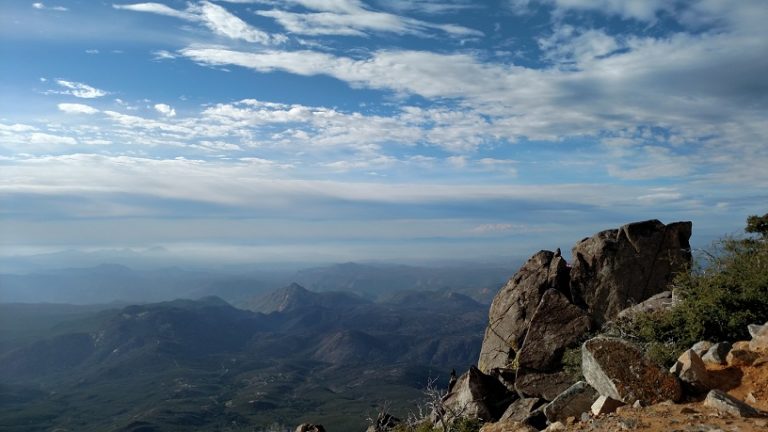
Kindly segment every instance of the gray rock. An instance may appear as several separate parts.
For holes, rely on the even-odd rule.
[[[579,418],[582,413],[589,411],[592,405],[598,397],[597,391],[583,381],[579,381],[558,396],[548,404],[543,409],[545,415],[550,422],[564,421],[569,417]]]
[[[599,396],[597,400],[592,404],[591,409],[592,414],[596,416],[608,414],[616,411],[617,409],[625,404],[620,401],[616,400],[606,396]]]
[[[768,323],[762,325],[749,325],[748,328],[752,339],[749,344],[749,350],[756,352],[768,352]]]
[[[591,328],[591,320],[582,309],[570,303],[565,295],[554,289],[549,289],[544,293],[538,306],[531,320],[521,349],[517,357],[518,361],[518,367],[542,371],[552,371],[559,368],[563,351],[578,342]]]
[[[492,303],[489,314],[489,324],[486,330],[478,363],[478,368],[486,374],[495,368],[508,368],[513,367],[518,352],[522,346],[530,321],[534,314],[545,291],[549,289],[556,289],[562,292],[568,292],[569,282],[569,269],[563,257],[556,257],[552,251],[541,251],[531,257],[497,294]]]
[[[727,342],[721,342],[711,346],[701,357],[705,364],[715,364],[722,365],[726,364],[727,360],[727,356],[732,348],[731,344]]]
[[[507,421],[523,423],[533,415],[539,407],[546,402],[541,399],[537,398],[521,398],[512,403],[506,410],[499,420],[502,421]]]
[[[768,322],[762,325],[756,324],[752,324],[748,325],[748,330],[750,334],[751,337],[754,338],[759,337],[764,335],[768,335]]]
[[[703,357],[707,352],[714,344],[712,342],[708,341],[700,341],[696,343],[690,348],[697,354],[701,357]]]
[[[548,401],[552,400],[579,380],[573,377],[570,373],[564,371],[548,372],[543,372],[521,368],[517,372],[515,384],[515,388],[522,397],[540,397]]]
[[[708,393],[703,405],[720,411],[737,417],[764,417],[766,414],[737,399],[719,390],[712,390]]]
[[[689,349],[680,356],[674,365],[670,368],[670,372],[675,375],[683,382],[685,387],[694,393],[707,391],[714,387],[713,381],[702,360],[694,350]]]
[[[679,401],[682,396],[682,391],[679,381],[669,372],[646,357],[638,346],[618,338],[598,337],[589,340],[582,345],[582,371],[586,381],[602,395],[630,404],[640,399],[644,405],[657,403],[668,399]]]
[[[636,314],[641,313],[659,312],[669,310],[673,308],[678,303],[678,299],[673,298],[672,291],[664,291],[649,298],[633,306],[626,308],[617,314],[617,318],[628,318]]]
[[[666,290],[676,273],[689,267],[691,260],[689,240],[692,227],[691,222],[678,222],[665,225],[656,219],[625,225],[618,229],[603,231],[581,241],[571,250],[574,261],[571,271],[571,298],[574,303],[586,306],[595,323],[601,324],[615,317],[619,312]]]
[[[498,420],[512,401],[516,398],[515,394],[508,391],[505,386],[496,379],[483,373],[473,366],[465,373],[459,377],[451,392],[444,397],[442,405],[445,415],[449,421],[462,416],[478,418],[484,421],[494,421]]]

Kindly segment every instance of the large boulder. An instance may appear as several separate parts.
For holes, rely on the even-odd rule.
[[[489,323],[485,333],[478,365],[481,372],[488,373],[495,368],[513,368],[517,354],[521,348],[531,320],[545,291],[552,288],[567,293],[569,289],[569,269],[564,259],[550,251],[540,251],[531,257],[497,294],[492,303],[489,314]]]
[[[574,261],[570,275],[571,281],[570,292],[573,301],[587,308],[593,319],[600,324],[615,317],[620,311],[666,290],[674,275],[690,266],[691,260],[689,240],[692,228],[691,222],[678,222],[665,225],[656,219],[625,225],[618,229],[607,230],[580,241],[571,251]]]
[[[515,388],[521,397],[539,397],[548,401],[552,400],[576,382],[578,378],[573,376],[573,374],[567,371],[542,372],[529,369],[520,368],[517,372],[515,383]]]
[[[515,394],[508,391],[506,387],[493,377],[485,374],[473,366],[457,380],[450,393],[445,396],[442,404],[443,414],[449,422],[459,417],[469,417],[478,418],[484,421],[495,421],[499,419],[512,401],[516,398]]]
[[[521,349],[517,357],[518,367],[543,371],[550,371],[558,368],[563,351],[568,347],[577,343],[591,329],[591,320],[582,309],[570,303],[565,295],[554,289],[549,289],[544,294],[531,320]]]
[[[680,381],[666,370],[646,357],[639,348],[633,344],[618,338],[598,337],[589,340],[582,345],[582,371],[587,383],[597,390],[599,394],[629,404],[639,401],[644,405],[652,404],[668,400],[679,401],[682,396]]]

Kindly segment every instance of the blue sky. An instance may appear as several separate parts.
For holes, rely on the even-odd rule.
[[[575,241],[596,231],[643,219],[694,220],[695,241],[701,246],[720,234],[739,232],[747,215],[768,212],[768,7],[763,0],[636,1],[606,0],[511,0],[481,3],[461,0],[298,0],[119,2],[50,0],[46,2],[5,1],[0,8],[0,256],[70,249],[163,247],[174,253],[237,261],[279,260],[328,261],[356,260],[469,259],[527,256],[542,248],[570,248]]]

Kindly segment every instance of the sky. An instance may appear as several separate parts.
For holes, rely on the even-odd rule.
[[[147,2],[75,0],[9,1],[0,6],[0,257],[67,250],[148,249],[225,261],[335,261],[441,259],[485,259],[529,256],[540,249],[569,248],[582,237],[629,222],[655,218],[665,222],[693,220],[695,245],[703,246],[720,235],[741,232],[746,216],[768,212],[768,7],[764,0],[512,0],[476,2],[461,0],[232,0]]]

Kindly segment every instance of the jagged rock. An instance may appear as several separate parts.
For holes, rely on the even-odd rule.
[[[750,366],[759,358],[759,354],[750,350],[732,349],[728,354],[726,358],[727,364],[730,366]]]
[[[722,365],[727,363],[727,356],[732,348],[731,344],[727,342],[721,342],[711,346],[706,352],[706,353],[701,356],[704,363],[709,364],[717,364]]]
[[[498,420],[512,401],[516,398],[515,394],[508,391],[505,386],[496,379],[483,373],[473,365],[466,373],[459,377],[451,392],[444,397],[443,404],[444,413],[450,421],[454,418],[460,416],[465,416],[478,418],[484,421],[494,421]]]
[[[499,422],[493,423],[486,423],[480,428],[480,432],[538,432],[538,429],[520,422],[513,421],[507,420],[500,420]]]
[[[749,350],[756,352],[768,352],[768,323],[762,325],[752,325],[748,326],[749,331],[752,338],[749,344]]]
[[[700,341],[696,343],[690,348],[697,354],[701,357],[703,357],[707,352],[714,344],[712,342],[708,341]]]
[[[519,367],[541,371],[551,371],[557,369],[560,364],[560,359],[565,348],[578,342],[591,328],[591,320],[582,309],[570,303],[565,295],[554,289],[549,289],[544,293],[538,306],[530,322],[522,347],[517,356]]]
[[[522,397],[540,397],[546,400],[551,401],[561,393],[578,381],[572,374],[564,371],[548,372],[543,372],[521,368],[518,369],[515,384],[515,388]]]
[[[522,398],[513,402],[506,410],[500,419],[500,421],[507,421],[525,423],[532,415],[544,402],[542,399],[536,398]]]
[[[608,414],[617,411],[615,410],[624,405],[625,404],[621,402],[606,396],[599,396],[597,400],[592,404],[591,409],[592,414],[596,416]]]
[[[659,312],[669,310],[677,304],[678,300],[673,297],[672,291],[664,291],[649,298],[633,306],[624,309],[618,313],[617,318],[628,318],[639,313],[644,313]]]
[[[712,378],[706,368],[705,364],[695,351],[689,349],[680,356],[674,365],[670,368],[670,372],[678,377],[684,384],[687,388],[694,392],[702,392],[707,391],[714,387]]]
[[[711,390],[707,395],[703,405],[737,417],[764,417],[765,413],[762,412],[720,390]]]
[[[323,426],[319,424],[303,423],[296,428],[295,432],[325,432],[325,430]]]
[[[521,347],[531,319],[545,291],[551,288],[568,293],[569,279],[569,269],[563,257],[556,257],[552,251],[541,251],[531,257],[497,294],[492,303],[489,314],[489,324],[486,330],[481,350],[478,366],[481,371],[488,373],[495,368],[512,368],[518,351]]]
[[[553,432],[564,431],[567,429],[564,423],[558,421],[551,424],[543,431],[547,432]]]
[[[678,222],[665,225],[656,219],[625,225],[618,229],[603,231],[576,244],[572,250],[574,262],[571,271],[571,297],[574,303],[585,305],[593,319],[600,324],[611,319],[627,307],[641,302],[667,289],[675,274],[687,268],[691,261],[689,240],[692,227],[691,222]]]
[[[582,371],[587,383],[597,390],[599,394],[630,404],[639,399],[644,404],[652,404],[667,400],[679,401],[682,396],[681,386],[677,379],[666,370],[648,359],[637,346],[619,338],[598,337],[589,340],[582,345]]]
[[[584,412],[589,411],[593,403],[599,396],[595,390],[584,381],[579,381],[559,395],[547,405],[543,409],[545,415],[550,422],[564,421],[569,417],[574,417],[578,418]]]
[[[510,392],[516,392],[515,385],[516,369],[495,368],[490,371],[489,375],[495,378],[501,382]]]

